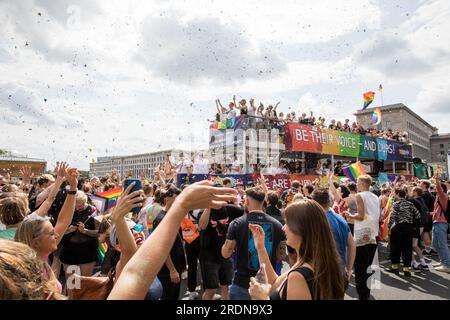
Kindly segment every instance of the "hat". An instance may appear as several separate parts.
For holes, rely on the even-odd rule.
[[[117,246],[117,235],[116,226],[115,224],[111,226],[110,233],[110,242],[113,247]],[[126,222],[129,230],[135,227],[136,223],[130,219],[126,219]]]

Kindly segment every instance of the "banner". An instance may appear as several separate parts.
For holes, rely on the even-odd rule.
[[[224,178],[228,178],[231,180],[232,188],[236,186],[237,182],[241,182],[245,187],[254,184],[255,186],[260,176],[259,174],[232,174],[228,175],[210,174],[191,175],[185,174],[177,174],[177,187],[179,187],[201,181],[208,180],[218,184],[222,184]],[[272,190],[277,189],[286,190],[291,188],[292,182],[296,180],[300,182],[301,185],[312,184],[318,180],[320,187],[328,188],[328,180],[326,176],[291,174],[278,174],[276,175],[264,175],[267,187]],[[408,181],[412,180],[415,177],[411,174],[392,174],[380,173],[378,177],[373,177],[374,182],[376,182],[380,185],[388,181],[393,182],[397,176],[399,177],[404,177]],[[339,177],[335,176],[335,181],[340,182],[348,178],[344,177]]]
[[[359,157],[363,159],[372,159],[412,162],[412,149],[411,145],[406,144],[395,141],[371,137],[352,133],[320,128],[302,124],[292,123],[285,124],[285,142],[286,150],[293,151],[300,151],[351,157]]]

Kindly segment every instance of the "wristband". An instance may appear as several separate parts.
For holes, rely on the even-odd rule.
[[[77,191],[68,191],[67,194],[70,195],[76,195]]]

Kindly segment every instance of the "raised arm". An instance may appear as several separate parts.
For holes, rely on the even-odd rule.
[[[265,267],[268,281],[269,284],[273,284],[277,280],[278,276],[272,266],[271,262],[264,244],[265,235],[264,231],[260,225],[256,224],[249,224],[249,228],[253,235],[255,245],[258,255],[260,265],[265,263]]]
[[[32,171],[30,166],[23,166],[19,171],[22,178],[21,184],[20,187],[23,190],[29,185],[31,184],[31,181],[34,176],[34,174]]]
[[[333,181],[334,183],[334,173],[330,170],[327,174],[328,181],[329,185],[329,191],[332,195],[334,199],[334,200],[339,201],[340,199],[339,193],[337,191],[336,186],[335,188]]]
[[[210,212],[211,212],[210,208],[208,208],[204,210],[202,215],[200,217],[198,225],[201,230],[205,230],[207,227],[209,223],[210,217]]]
[[[134,208],[142,206],[143,194],[142,189],[129,194],[135,183],[133,182],[122,194],[112,212],[111,219],[112,224],[115,224],[117,237],[119,241],[121,251],[120,256],[120,260],[116,268],[116,279],[118,279],[124,267],[135,253],[137,252],[137,246],[133,236],[129,229],[125,219],[125,216]]]
[[[278,106],[280,103],[281,102],[277,102],[274,108],[274,110],[276,110]]]
[[[66,231],[72,221],[73,216],[75,208],[76,194],[77,190],[78,178],[79,174],[77,168],[71,168],[66,170],[65,177],[68,182],[70,187],[68,191],[75,194],[67,194],[65,201],[59,215],[54,229],[56,234],[63,235]],[[61,241],[62,237],[61,235],[57,240],[57,245]]]
[[[227,110],[227,108],[226,108],[221,104],[220,99],[217,99],[218,106],[220,107],[219,115],[220,114],[224,113],[222,111],[223,109]]]
[[[36,206],[38,206],[42,204],[49,195],[52,189],[53,189],[54,183],[53,183],[50,185],[37,195],[36,200]]]
[[[40,207],[36,210],[36,214],[42,217],[46,216],[46,215],[48,211],[52,205],[61,186],[64,180],[64,176],[68,166],[66,162],[61,162],[61,165],[58,161],[55,170],[55,172],[57,176],[47,197]]]
[[[125,266],[120,277],[113,288],[108,298],[110,300],[142,300],[148,291],[148,289],[166,260],[168,256],[180,226],[182,220],[187,212],[200,208],[218,208],[227,205],[227,201],[236,201],[236,190],[229,188],[216,188],[212,187],[212,183],[207,181],[203,181],[189,186],[183,190],[158,226]]]

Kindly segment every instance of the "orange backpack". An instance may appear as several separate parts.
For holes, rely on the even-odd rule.
[[[196,239],[198,238],[200,234],[199,233],[198,226],[189,218],[189,214],[184,217],[181,223],[181,226],[183,238],[186,242],[190,244],[191,243]]]

